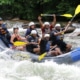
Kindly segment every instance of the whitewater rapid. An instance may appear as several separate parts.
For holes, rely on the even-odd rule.
[[[75,63],[70,65],[66,64],[58,64],[52,61],[46,61],[43,63],[38,63],[36,62],[34,63],[29,60],[19,61],[14,60],[9,57],[9,55],[6,55],[5,52],[0,52],[0,80],[77,80],[75,79],[80,80],[80,67],[79,69],[80,64],[79,64],[80,62]]]

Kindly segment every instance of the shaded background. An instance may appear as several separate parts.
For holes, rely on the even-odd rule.
[[[74,13],[75,9],[80,2],[80,0],[0,0],[0,15],[4,20],[9,19],[11,19],[17,17],[24,20],[35,20],[36,22],[38,15],[40,15],[42,13],[55,14],[59,14],[57,15],[68,13],[74,15]],[[57,16],[58,19],[56,20],[61,21],[66,21],[70,19],[66,18]],[[43,20],[47,19],[48,20],[52,20],[52,17],[43,17]],[[79,19],[77,20],[80,21],[80,15],[76,15],[78,16],[73,20]]]

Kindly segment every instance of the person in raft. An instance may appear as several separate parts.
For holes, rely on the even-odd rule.
[[[35,54],[39,54],[40,52],[39,41],[39,37],[37,37],[37,31],[36,30],[32,30],[31,33],[27,38],[28,43],[26,47],[27,51],[28,51]]]
[[[56,23],[56,16],[57,15],[53,14],[53,20],[51,24],[48,22],[44,22],[43,24],[42,19],[42,17],[40,15],[38,18],[41,28],[43,37],[45,33],[46,34],[50,34],[50,33],[54,27]]]
[[[65,29],[61,27],[61,24],[57,23],[54,28],[55,33],[56,32],[59,32]],[[62,41],[64,38],[64,33],[63,33],[59,35],[59,37]]]
[[[62,54],[62,53],[58,47],[56,46],[58,45],[52,46],[51,45],[51,44],[49,40],[50,36],[49,34],[45,34],[43,38],[41,39],[40,46],[40,53],[44,54],[42,53],[47,52],[47,56],[56,56]]]
[[[36,30],[37,32],[36,27],[34,22],[30,22],[28,26],[30,27],[26,30],[25,38],[26,36],[26,40],[27,38],[31,33],[32,30]],[[39,38],[38,32],[37,35]]]
[[[2,18],[0,18],[0,38],[9,49],[11,46],[10,40],[11,36],[8,30],[7,29],[6,25],[4,24]]]
[[[19,28],[15,26],[13,29],[13,34],[11,36],[11,40],[10,40],[13,45],[12,48],[16,48],[15,49],[23,51],[25,48],[24,49],[25,45],[19,46],[14,46],[14,42],[18,41],[22,41],[26,42],[26,38],[25,37],[21,37],[18,32]]]
[[[71,50],[72,46],[71,44],[68,44],[64,42],[64,41],[60,39],[60,35],[64,34],[68,27],[71,23],[72,22],[68,22],[68,23],[64,30],[57,32],[59,31],[53,30],[50,32],[50,41],[52,42],[52,46],[56,45],[57,44],[59,48],[60,48],[63,53],[68,52]],[[54,25],[57,26],[61,26],[58,24]]]

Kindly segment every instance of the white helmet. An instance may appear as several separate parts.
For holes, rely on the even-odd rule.
[[[13,29],[17,29],[16,28],[18,29],[18,26],[13,26]]]
[[[49,25],[50,27],[50,23],[48,22],[43,22],[45,23],[42,25],[46,26],[44,25]]]
[[[58,23],[54,26],[56,27],[60,27],[62,26]]]
[[[30,22],[29,25],[29,27],[33,25],[35,25],[35,23],[34,22]]]
[[[32,30],[31,33],[32,34],[37,34],[37,31],[36,30]]]
[[[50,35],[49,34],[45,34],[44,37],[50,37]]]

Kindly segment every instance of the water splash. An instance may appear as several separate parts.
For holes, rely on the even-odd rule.
[[[79,76],[80,72],[80,68],[76,67],[78,66],[64,65],[66,64],[59,65],[55,63],[51,62],[53,61],[42,63],[33,63],[29,61],[18,61],[20,62],[16,61],[12,61],[12,60],[10,61],[0,60],[0,66],[1,64],[0,69],[0,79],[2,80],[3,77],[3,80],[34,80],[32,79],[39,80],[77,80],[75,79],[80,80],[80,74]]]

